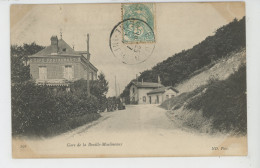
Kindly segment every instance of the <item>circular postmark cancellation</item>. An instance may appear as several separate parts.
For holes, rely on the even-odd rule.
[[[131,19],[126,19],[120,22],[115,26],[111,32],[109,42],[110,48],[114,55],[116,57],[122,61],[123,63],[131,65],[132,64],[136,64],[144,62],[146,59],[150,57],[153,52],[155,45],[154,40],[155,42],[155,38],[153,30],[146,22],[140,19],[136,19],[130,18]],[[127,42],[123,39],[128,39]],[[151,42],[151,38],[152,40],[154,42]]]
[[[121,8],[122,14],[122,20],[125,20],[131,18],[139,19],[145,22],[140,22],[131,20],[123,23],[123,30],[125,34],[123,38],[124,43],[128,42],[130,43],[134,41],[143,42],[154,42],[155,40],[153,34],[150,30],[150,27],[154,32],[154,26],[155,28],[154,21],[154,4],[152,3],[148,3],[144,4],[140,3],[136,3],[132,4],[122,4]],[[132,30],[131,24],[132,25],[136,24],[137,33],[141,34],[141,36],[137,39],[133,38],[136,37],[130,32],[134,32]],[[147,24],[150,26],[148,27],[145,25],[142,24]]]

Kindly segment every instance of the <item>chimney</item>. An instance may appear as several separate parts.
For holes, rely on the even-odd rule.
[[[143,78],[142,80],[142,86],[143,84]]]
[[[87,34],[87,60],[90,60],[90,56],[89,47],[89,34]]]
[[[58,40],[57,36],[52,36],[51,39],[51,45],[56,45],[54,46],[58,45]]]
[[[53,47],[57,48],[57,53],[58,51],[58,37],[56,36],[52,36],[51,39],[51,46],[55,46]]]
[[[138,84],[138,74],[136,74],[136,81]]]

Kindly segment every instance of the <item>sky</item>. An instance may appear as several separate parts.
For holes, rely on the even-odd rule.
[[[53,34],[59,36],[61,29],[63,38],[70,46],[74,45],[75,50],[86,51],[86,34],[90,33],[90,50],[91,56],[90,61],[97,67],[99,71],[104,73],[109,83],[109,90],[107,96],[115,96],[115,75],[116,77],[118,91],[122,92],[126,85],[141,72],[151,68],[158,63],[183,50],[191,48],[198,43],[204,40],[207,36],[212,35],[220,27],[230,22],[235,18],[240,19],[245,15],[244,4],[240,2],[218,3],[156,3],[154,16],[155,20],[155,35],[156,39],[155,48],[151,56],[144,62],[140,64],[132,65],[123,64],[119,59],[114,56],[109,47],[109,37],[112,30],[117,23],[121,21],[121,4],[71,4],[41,5],[12,5],[10,11],[11,17],[10,21],[11,35],[11,44],[15,44],[20,45],[24,43],[30,43],[34,42],[40,45],[46,46],[50,45],[50,38]]]

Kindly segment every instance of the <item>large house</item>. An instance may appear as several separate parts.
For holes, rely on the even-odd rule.
[[[90,62],[89,43],[89,36],[88,34],[87,43],[87,51],[76,51],[72,48],[61,38],[59,40],[57,36],[51,36],[51,44],[42,50],[37,53],[33,55],[29,56],[30,66],[30,72],[33,78],[37,84],[45,84],[51,86],[68,86],[68,83],[81,79],[97,80],[97,73],[98,69]]]
[[[135,81],[131,83],[130,88],[130,103],[133,104],[159,104],[166,100],[166,99],[170,98],[174,96],[178,93],[178,91],[172,87],[167,87],[163,86],[160,82],[156,83],[148,82],[137,82]]]

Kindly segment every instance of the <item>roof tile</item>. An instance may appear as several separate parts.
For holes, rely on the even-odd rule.
[[[58,42],[58,47],[57,47],[54,45],[50,45],[45,48],[37,53],[33,55],[29,56],[30,57],[39,57],[53,55],[61,55],[76,56],[80,56],[82,55],[81,52],[75,51],[62,39],[59,39]]]

